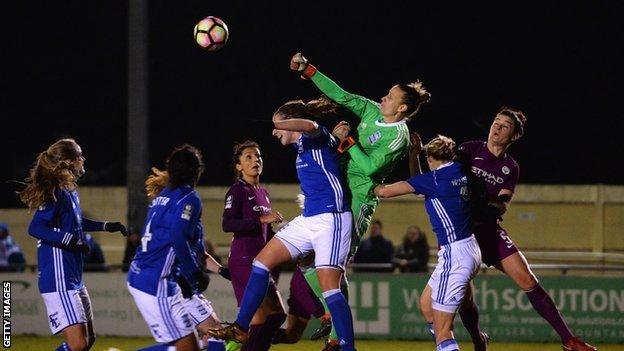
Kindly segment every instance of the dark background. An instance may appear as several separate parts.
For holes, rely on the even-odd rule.
[[[358,2],[299,1],[282,4],[266,1],[150,1],[149,37],[150,135],[151,164],[161,166],[171,148],[186,141],[203,149],[207,169],[201,185],[225,185],[231,182],[231,146],[250,137],[260,143],[266,161],[262,182],[295,182],[294,155],[271,138],[269,130],[258,130],[249,125],[250,118],[270,118],[275,108],[290,98],[315,98],[319,95],[312,83],[301,80],[288,69],[289,58],[297,51],[302,51],[312,63],[346,89],[377,100],[394,84],[422,79],[434,98],[411,127],[427,139],[441,132],[459,141],[486,138],[490,121],[501,104],[522,108],[528,117],[527,134],[509,150],[521,166],[521,183],[592,184],[624,184],[624,178],[617,165],[624,149],[621,132],[622,122],[621,90],[624,7],[620,1],[544,1],[535,4],[508,1],[460,2],[384,1],[364,6]],[[84,150],[87,172],[80,184],[115,185],[125,184],[128,28],[126,1],[46,2],[3,3],[3,69],[2,145],[3,154],[1,206],[19,205],[7,180],[23,180],[36,155],[59,137],[75,137]],[[193,25],[208,14],[222,18],[230,28],[230,40],[222,52],[207,53],[195,46],[192,36]],[[400,165],[391,178],[407,177],[407,165]]]

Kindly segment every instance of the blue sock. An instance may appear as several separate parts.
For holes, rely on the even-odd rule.
[[[352,316],[350,308],[345,298],[340,289],[334,289],[323,292],[323,296],[330,311],[332,317],[332,321],[340,340],[341,350],[350,351],[355,350],[354,341],[354,334]]]
[[[136,351],[166,351],[170,350],[169,348],[171,347],[171,350],[175,350],[175,347],[165,344],[156,344],[158,345],[154,345],[139,349]]]
[[[66,342],[64,342],[54,351],[71,351],[71,350]]]
[[[252,265],[252,271],[247,284],[243,297],[236,322],[239,326],[245,330],[247,330],[254,315],[261,304],[267,292],[269,281],[269,269],[261,263],[255,260]]]
[[[459,346],[456,341],[455,339],[447,339],[438,344],[436,348],[436,351],[459,351]]]
[[[434,343],[436,342],[434,329],[433,326],[433,322],[429,323],[428,324],[429,331],[431,335],[434,342]]]
[[[217,339],[211,338],[208,339],[207,351],[225,351],[225,341]]]

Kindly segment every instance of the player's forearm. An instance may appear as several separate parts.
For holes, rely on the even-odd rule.
[[[374,192],[375,195],[381,198],[390,198],[402,195],[409,194],[414,192],[414,190],[410,184],[404,181],[403,181],[388,185],[386,184],[382,184],[375,187]]]
[[[294,118],[296,119],[290,119],[278,121],[274,122],[275,129],[290,131],[301,132],[309,134],[315,133],[318,129],[318,124],[310,120],[304,119],[300,119]]]
[[[244,232],[256,230],[260,228],[261,223],[259,218],[241,219],[231,217],[227,216],[224,216],[222,222],[222,228],[224,232]]]
[[[104,226],[106,222],[92,220],[88,218],[84,217],[82,219],[82,230],[85,231],[89,232],[100,231],[105,231]]]
[[[48,227],[47,221],[40,219],[35,216],[29,225],[28,234],[38,239],[53,243],[65,245],[69,245],[71,240],[73,236],[72,233],[66,232],[62,232],[60,228],[52,228]]]
[[[416,176],[422,174],[422,170],[420,162],[419,154],[417,153],[410,152],[409,155],[409,165],[410,175],[411,177]]]
[[[219,270],[222,266],[209,254],[205,251],[205,258],[204,260],[206,269],[211,272],[216,273],[218,274]]]

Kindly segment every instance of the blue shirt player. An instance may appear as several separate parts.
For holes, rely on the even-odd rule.
[[[138,308],[149,327],[155,340],[161,344],[149,347],[143,350],[166,350],[170,346],[174,346],[178,350],[197,350],[197,341],[193,332],[193,326],[183,302],[181,291],[176,282],[176,265],[180,265],[180,271],[188,283],[193,293],[197,295],[206,288],[207,283],[202,274],[191,248],[196,242],[196,229],[200,220],[202,208],[201,201],[194,188],[203,170],[203,163],[200,151],[189,145],[183,145],[173,150],[166,163],[166,171],[153,170],[155,174],[146,181],[148,195],[153,197],[148,212],[139,247],[128,272],[128,288]]]
[[[32,210],[37,209],[29,226],[29,234],[37,239],[38,273],[38,285],[46,306],[49,324],[54,335],[62,331],[65,341],[57,350],[87,350],[94,344],[95,338],[92,320],[93,316],[89,294],[82,280],[84,254],[89,251],[85,235],[85,231],[120,231],[126,236],[126,229],[120,222],[101,222],[82,217],[76,182],[78,178],[84,174],[84,159],[80,146],[72,139],[60,139],[39,154],[32,169],[30,170],[26,188],[20,192],[20,199]]]
[[[339,289],[340,279],[345,267],[346,260],[350,245],[352,221],[349,195],[344,184],[344,177],[340,169],[339,155],[336,150],[338,142],[327,129],[306,118],[311,115],[309,110],[315,102],[289,101],[280,107],[273,116],[274,129],[272,134],[285,146],[293,146],[297,153],[296,168],[302,191],[305,196],[304,213],[292,220],[271,239],[256,257],[252,265],[252,272],[245,290],[236,322],[222,329],[211,330],[209,334],[217,338],[245,342],[251,319],[265,296],[269,282],[269,272],[284,262],[295,259],[312,251],[315,251],[315,262],[323,295],[331,314],[343,350],[354,350],[353,324],[350,309],[344,296]]]
[[[455,142],[450,138],[440,135],[428,143],[424,148],[431,172],[417,175],[407,180],[389,185],[380,185],[375,188],[375,192],[379,197],[386,198],[413,193],[425,196],[425,207],[440,247],[437,266],[430,278],[427,286],[432,290],[433,326],[437,351],[449,351],[460,350],[452,332],[453,320],[470,282],[476,274],[481,263],[481,252],[471,229],[470,206],[468,202],[468,181],[460,163],[453,162],[455,155]]]

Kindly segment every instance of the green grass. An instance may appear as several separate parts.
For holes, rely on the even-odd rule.
[[[380,341],[362,340],[357,343],[358,351],[430,351],[434,349],[432,342],[414,341]],[[145,338],[104,337],[98,337],[92,351],[114,351],[108,348],[115,348],[122,351],[135,350],[138,348],[154,344],[153,338]],[[63,340],[59,337],[17,336],[13,336],[11,350],[54,350]],[[561,351],[561,347],[559,344],[501,343],[491,343],[489,351]],[[276,345],[270,350],[281,351],[317,351],[321,350],[322,346],[320,342],[303,341],[294,345]],[[596,345],[600,351],[618,351],[623,349],[624,345]],[[459,345],[464,350],[472,350],[471,344],[463,343]]]

